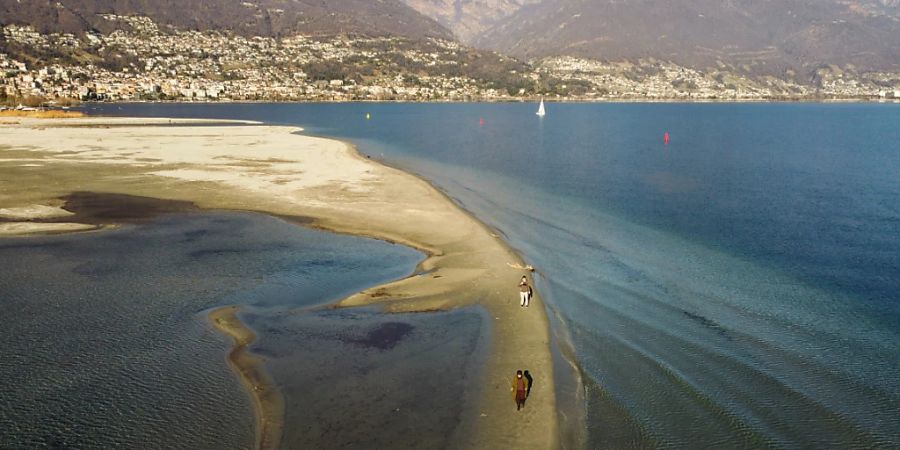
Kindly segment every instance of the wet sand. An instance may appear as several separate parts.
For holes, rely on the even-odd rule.
[[[237,317],[238,306],[228,306],[213,310],[207,315],[217,330],[231,337],[234,341],[234,346],[229,354],[228,359],[233,368],[240,378],[252,399],[257,417],[257,431],[256,448],[261,449],[277,448],[280,442],[284,425],[284,401],[275,384],[265,369],[261,358],[249,352],[249,347],[256,339],[255,333],[244,325]]]
[[[472,448],[556,448],[559,443],[548,320],[538,293],[529,309],[518,307],[517,281],[525,274],[523,261],[497,236],[428,183],[410,174],[369,161],[345,143],[295,134],[297,128],[273,126],[196,126],[160,127],[156,125],[181,121],[155,120],[123,119],[91,119],[87,126],[73,126],[79,119],[56,121],[22,119],[19,123],[0,125],[0,183],[0,208],[16,209],[52,206],[62,197],[81,191],[124,194],[190,202],[198,207],[257,211],[285,217],[311,218],[309,225],[327,230],[376,238],[408,245],[429,255],[412,277],[365,291],[339,302],[339,307],[379,304],[391,312],[448,310],[473,305],[483,307],[491,319],[489,355],[482,377],[479,400],[461,416],[458,446]],[[528,369],[538,381],[524,410],[516,412],[509,382],[517,369]],[[261,417],[270,417],[276,406],[260,400]],[[26,219],[19,217],[9,223],[42,225],[39,218]],[[116,223],[117,218],[109,218],[97,227]],[[251,366],[239,366],[238,372],[252,371]],[[80,223],[66,216],[65,223]]]

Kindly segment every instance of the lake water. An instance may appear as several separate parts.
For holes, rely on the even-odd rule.
[[[251,213],[208,212],[163,216],[145,224],[88,234],[0,239],[0,311],[0,449],[67,448],[171,448],[196,449],[252,448],[254,439],[254,413],[247,394],[225,360],[232,342],[213,329],[205,316],[211,307],[240,303],[260,333],[260,341],[273,348],[286,342],[268,330],[275,325],[292,334],[316,329],[304,324],[283,325],[284,315],[302,317],[304,308],[333,301],[361,289],[408,275],[423,256],[417,251],[388,243],[306,229],[271,217]],[[339,338],[348,333],[364,334],[387,320],[383,314],[350,310],[344,313],[365,316],[351,323],[333,324],[330,335]],[[287,389],[306,379],[285,376],[284,371],[309,362],[274,355],[268,359],[284,370],[273,372],[276,383]],[[414,335],[417,322],[445,323],[441,316],[391,318]],[[474,326],[475,339],[481,319],[470,312],[448,317],[456,325]],[[393,352],[356,353],[356,362],[373,364]],[[446,335],[436,332],[421,338],[419,345],[429,345]],[[438,358],[434,366],[460,363]],[[286,402],[298,401],[292,391],[286,391]],[[323,357],[337,355],[320,346]],[[307,369],[307,377],[320,373]]]
[[[90,106],[105,114],[246,119],[305,126],[310,133],[343,138],[358,145],[362,153],[423,175],[504,235],[538,270],[537,285],[565,327],[557,331],[571,342],[584,376],[587,399],[587,446],[759,447],[763,446],[859,448],[900,446],[900,125],[900,106],[869,104],[548,104],[548,116],[539,120],[532,104],[138,104]],[[662,144],[667,130],[672,142]]]

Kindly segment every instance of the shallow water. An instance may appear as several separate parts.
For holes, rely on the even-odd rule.
[[[254,414],[249,399],[225,360],[232,343],[209,326],[205,312],[217,305],[248,304],[260,311],[311,306],[335,300],[352,292],[409,274],[422,255],[411,249],[378,241],[314,231],[258,214],[221,212],[163,216],[147,224],[88,234],[0,239],[0,310],[0,349],[0,448],[249,448],[253,446]]]
[[[900,238],[900,109],[897,105],[848,104],[549,104],[547,117],[538,120],[529,104],[358,104],[142,105],[101,111],[133,115],[235,118],[304,125],[312,133],[342,137],[356,143],[362,152],[423,175],[499,231],[539,269],[538,286],[563,321],[586,379],[589,447],[653,446],[702,447],[894,447],[900,445]],[[665,130],[673,137],[668,146],[661,142]]]
[[[261,338],[252,350],[267,357],[267,365],[286,397],[285,427],[282,447],[288,449],[313,448],[456,448],[465,436],[467,426],[461,415],[468,403],[474,402],[480,388],[487,342],[485,318],[478,307],[452,312],[418,314],[384,314],[365,308],[325,309],[259,316],[250,313],[243,315],[248,324],[261,332]]]

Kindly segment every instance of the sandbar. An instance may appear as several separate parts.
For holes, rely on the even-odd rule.
[[[378,304],[390,312],[442,311],[476,304],[485,309],[492,320],[488,357],[476,406],[465,411],[460,430],[462,448],[555,448],[560,446],[548,317],[538,292],[530,308],[518,307],[517,282],[522,275],[531,276],[520,257],[494,233],[427,182],[412,175],[367,159],[345,142],[301,135],[297,127],[220,123],[216,126],[172,119],[116,119],[93,118],[58,121],[30,119],[0,126],[0,201],[0,208],[11,209],[52,204],[62,197],[76,191],[104,192],[191,202],[201,208],[256,211],[286,217],[310,218],[308,225],[330,231],[365,236],[408,245],[429,255],[412,277],[363,291],[340,302],[336,307]],[[517,369],[528,369],[538,380],[525,409],[517,412],[510,389],[510,380]],[[237,363],[239,373],[248,368]],[[269,417],[269,411],[262,411],[260,417]]]
[[[257,431],[256,448],[263,449],[277,448],[281,438],[283,428],[284,402],[275,384],[264,368],[262,359],[248,351],[249,347],[256,339],[255,333],[241,322],[237,316],[238,306],[228,306],[215,309],[208,314],[208,318],[219,331],[231,337],[234,341],[234,346],[230,352],[228,358],[229,363],[238,375],[251,397],[257,417]]]

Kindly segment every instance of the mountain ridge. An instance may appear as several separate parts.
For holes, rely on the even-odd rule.
[[[493,21],[476,35],[467,37],[467,43],[530,60],[561,55],[609,61],[630,61],[652,58],[700,69],[728,67],[747,74],[786,76],[796,73],[809,76],[822,66],[833,65],[856,68],[867,71],[900,71],[900,0],[616,0],[540,0],[536,1],[505,1],[506,10],[493,13]],[[455,31],[466,26],[446,20],[446,7],[451,0],[405,0],[409,5],[434,18]],[[498,0],[452,0],[454,7],[488,5]],[[438,14],[434,9],[444,6],[444,13]],[[456,18],[465,22],[467,16],[461,15]]]
[[[421,13],[434,19],[447,28],[453,31],[454,35],[464,43],[471,44],[484,32],[525,6],[538,3],[542,0],[403,0],[409,5]]]
[[[0,0],[0,25],[30,25],[42,33],[55,32],[80,33],[92,30],[108,32],[119,26],[116,22],[105,19],[104,15],[147,16],[159,24],[185,30],[219,30],[247,36],[277,36],[295,34],[337,34],[346,32],[368,35],[394,35],[415,38],[433,37],[446,39],[452,37],[451,32],[432,19],[420,14],[399,0],[334,0],[328,1],[302,0],[81,0]]]

